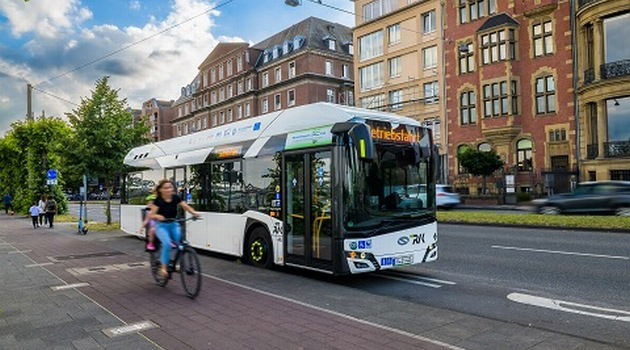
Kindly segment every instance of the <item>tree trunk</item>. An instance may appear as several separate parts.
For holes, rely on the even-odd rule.
[[[482,177],[483,180],[482,185],[483,183],[482,188],[482,194],[485,195],[487,193],[486,188],[487,181],[486,181],[487,179],[485,175],[483,176]]]
[[[111,187],[111,181],[108,181],[106,185],[107,185],[106,191],[107,193],[106,215],[107,219],[107,225],[111,225],[112,222],[111,217],[111,195],[110,191]]]

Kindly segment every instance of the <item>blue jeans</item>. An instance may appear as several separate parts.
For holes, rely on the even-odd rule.
[[[160,241],[162,246],[161,251],[160,259],[162,264],[168,264],[170,257],[171,243],[173,240],[177,246],[181,239],[181,230],[179,222],[158,222],[157,227],[156,234]]]

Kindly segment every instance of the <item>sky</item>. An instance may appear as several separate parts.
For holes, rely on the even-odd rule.
[[[36,117],[45,110],[46,115],[62,116],[76,107],[66,101],[80,103],[82,97],[89,96],[96,80],[104,76],[110,76],[110,86],[120,89],[120,95],[127,98],[131,108],[140,108],[142,102],[154,97],[167,100],[176,99],[182,87],[194,79],[198,66],[219,41],[242,41],[255,43],[310,16],[315,16],[352,27],[354,23],[354,16],[303,0],[303,6],[293,7],[285,5],[283,0],[235,0],[162,34],[60,78],[49,81],[50,78],[66,72],[189,18],[203,13],[228,0],[53,0],[32,0],[0,0],[0,135],[4,134],[13,121],[26,118],[26,82],[60,98],[55,98],[38,91],[33,91],[33,110]],[[353,11],[353,2],[349,0],[323,0],[323,3]]]

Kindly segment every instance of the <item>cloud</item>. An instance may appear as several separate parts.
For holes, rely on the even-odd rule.
[[[141,9],[141,6],[140,1],[136,0],[132,0],[129,5],[129,8],[136,11]]]
[[[82,97],[89,95],[96,79],[106,75],[111,76],[110,83],[113,88],[120,88],[120,96],[127,98],[131,107],[140,108],[141,103],[153,97],[169,100],[179,97],[180,88],[194,79],[198,66],[219,41],[212,32],[215,25],[214,20],[219,11],[212,11],[206,16],[202,16],[149,40],[125,50],[95,64],[50,82],[42,83],[39,88],[76,103],[80,102]],[[162,20],[149,19],[143,26],[118,26],[107,24],[88,26],[71,22],[68,27],[74,30],[59,30],[55,37],[38,34],[37,26],[30,29],[35,35],[19,49],[0,49],[0,86],[0,95],[10,98],[8,103],[0,103],[0,133],[8,128],[10,122],[25,115],[25,93],[26,81],[17,77],[22,77],[34,83],[38,83],[45,79],[68,71],[78,66],[161,31],[175,24],[206,11],[215,4],[209,0],[172,0],[169,14]],[[62,116],[76,107],[36,91],[33,96],[33,109],[38,116],[44,108],[47,115]],[[75,7],[80,5],[79,1],[59,0]]]
[[[48,38],[53,38],[60,34],[61,31],[71,30],[73,26],[86,20],[92,18],[92,13],[87,7],[80,7],[80,0],[55,0],[54,6],[51,6],[49,1],[6,1],[0,1],[0,11],[7,19],[13,36],[19,37],[26,33],[32,32],[40,36]]]

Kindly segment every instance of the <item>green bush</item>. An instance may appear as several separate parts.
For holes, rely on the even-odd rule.
[[[527,202],[531,201],[532,198],[530,193],[528,192],[518,192],[517,195],[517,201],[520,202]]]

